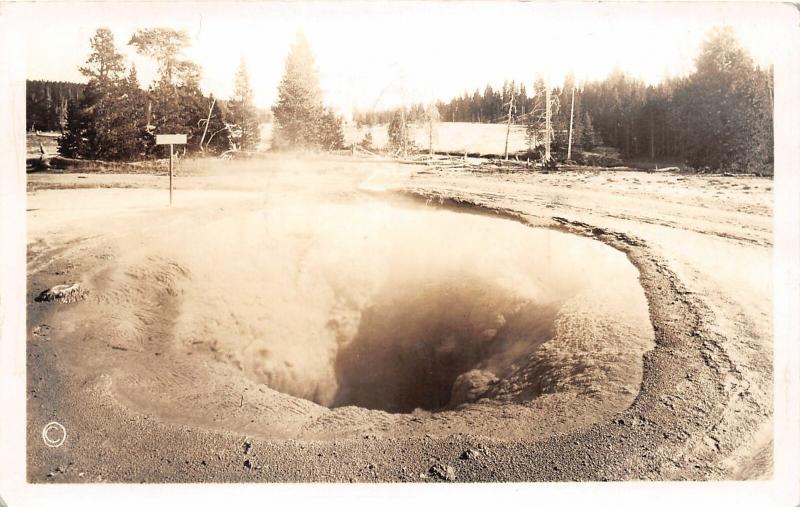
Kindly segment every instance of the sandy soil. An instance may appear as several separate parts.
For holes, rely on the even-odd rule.
[[[178,481],[486,481],[759,478],[771,474],[771,241],[771,180],[623,173],[528,174],[471,172],[345,160],[276,159],[199,172],[177,178],[176,206],[166,210],[165,177],[141,175],[30,174],[28,212],[28,479],[35,482]],[[351,251],[318,239],[327,235],[285,224],[333,221],[336,209],[307,203],[364,201],[375,207],[396,194],[420,204],[510,219],[509,228],[519,222],[591,237],[581,240],[626,257],[639,270],[643,306],[646,300],[653,329],[637,350],[619,327],[626,309],[636,306],[635,288],[620,288],[630,303],[585,319],[584,326],[615,326],[588,333],[576,317],[589,315],[586,305],[563,320],[563,337],[589,336],[578,345],[552,339],[575,368],[553,368],[557,356],[545,356],[553,389],[535,389],[524,399],[493,393],[482,401],[441,410],[398,413],[354,407],[327,408],[316,356],[300,352],[326,348],[312,329],[348,329],[350,312],[334,322],[323,320],[340,301],[331,286],[360,286],[363,299],[375,299],[354,274],[368,269],[316,270],[291,264],[296,258],[310,259],[307,266],[344,266]],[[449,281],[440,289],[469,301],[482,300],[471,320],[480,337],[496,335],[495,313],[480,309],[519,308],[503,291],[479,297]],[[40,291],[66,281],[81,281],[86,297],[74,303],[35,302]],[[295,365],[274,364],[260,330],[281,325],[286,338],[281,360],[294,354]],[[262,282],[247,277],[257,269],[274,284],[304,288],[263,304]],[[69,437],[63,446],[49,449],[41,441],[42,426],[53,419],[65,425]],[[299,235],[289,252],[270,244],[264,224]],[[399,301],[389,298],[375,308],[395,309]],[[445,318],[452,305],[443,304],[435,314]],[[471,376],[472,387],[488,374]],[[402,323],[402,312],[387,315]],[[326,308],[318,316],[307,308]]]

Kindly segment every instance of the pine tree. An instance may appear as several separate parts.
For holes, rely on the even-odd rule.
[[[750,111],[748,115],[750,130],[750,135],[746,138],[750,141],[743,151],[746,157],[742,161],[742,165],[747,172],[760,173],[772,173],[774,165],[774,127],[773,104],[774,100],[772,93],[774,86],[772,68],[765,71],[757,69],[752,73],[748,88]]]
[[[373,137],[370,131],[368,129],[359,145],[366,150],[372,150],[373,148],[372,144],[373,142]]]
[[[731,28],[723,28],[712,31],[706,40],[696,62],[697,71],[690,78],[682,95],[682,110],[687,126],[686,139],[689,162],[696,166],[706,166],[714,170],[727,170],[761,172],[771,163],[772,139],[772,112],[767,95],[764,76],[755,66],[749,55],[739,44]]]
[[[185,61],[180,60],[181,53],[191,43],[188,34],[184,31],[166,28],[137,29],[127,44],[134,46],[138,53],[154,59],[158,65],[160,81],[164,84],[175,85],[181,71],[186,72]]]
[[[286,61],[284,75],[279,85],[277,102],[272,109],[275,121],[275,130],[273,138],[273,146],[280,148],[312,148],[318,146],[320,138],[319,133],[320,123],[323,116],[323,109],[318,75],[314,63],[314,59],[304,35],[300,32],[290,49]]]
[[[117,156],[122,159],[132,160],[140,158],[145,154],[149,137],[146,131],[146,93],[141,89],[135,65],[132,65],[126,79],[122,82],[119,90],[121,94],[116,109],[115,116],[117,120],[112,128],[118,152]]]
[[[91,80],[96,82],[101,86],[114,85],[121,79],[125,71],[124,56],[118,52],[115,46],[113,34],[108,28],[101,28],[96,31],[95,35],[91,40],[92,52],[88,58],[85,66],[79,68],[80,72]]]
[[[128,44],[135,47],[139,54],[153,58],[157,63],[159,70],[159,79],[151,89],[149,95],[152,108],[151,124],[154,128],[153,134],[170,134],[181,133],[187,135],[187,149],[197,151],[201,149],[200,144],[211,102],[200,90],[201,67],[195,63],[182,58],[182,51],[189,46],[189,37],[185,32],[166,28],[139,29],[131,38]],[[160,151],[163,157],[165,148],[155,146],[152,136],[147,148],[149,153]],[[216,141],[227,145],[227,134],[224,129],[219,133],[220,139]]]
[[[250,84],[249,76],[244,58],[242,57],[236,73],[234,86],[233,97],[229,104],[232,122],[238,126],[240,132],[237,139],[240,149],[245,150],[253,150],[257,149],[260,142],[260,135],[258,118],[258,114],[253,102],[253,91]]]
[[[74,101],[70,101],[68,106],[66,124],[63,134],[58,140],[58,151],[62,156],[70,158],[76,158],[80,155],[81,147],[83,143],[82,130],[83,121],[81,116],[82,112],[81,108],[78,103]]]
[[[397,151],[404,148],[408,149],[410,146],[410,140],[408,122],[404,121],[403,112],[399,110],[394,113],[390,122],[387,128],[388,134],[388,146],[393,151]]]
[[[91,40],[91,52],[84,67],[79,68],[82,73],[89,78],[79,105],[68,112],[67,129],[59,144],[61,153],[67,156],[77,156],[90,159],[111,160],[128,159],[134,157],[136,150],[129,145],[135,134],[132,130],[125,128],[130,122],[132,112],[125,106],[128,99],[126,81],[123,75],[125,69],[124,58],[116,49],[112,32],[102,27]]]
[[[543,78],[539,77],[535,82],[532,91],[532,96],[528,101],[526,113],[526,131],[525,135],[529,153],[534,154],[538,157],[543,153],[541,149],[544,138],[546,105],[546,86]]]
[[[579,138],[579,142],[582,150],[589,151],[600,144],[592,122],[592,119],[588,112],[584,111],[581,123],[581,130]]]
[[[317,137],[317,146],[325,150],[333,151],[344,148],[344,137],[341,119],[332,110],[325,110],[319,122]]]

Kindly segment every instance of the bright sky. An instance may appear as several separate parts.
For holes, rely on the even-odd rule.
[[[77,69],[90,53],[89,40],[99,26],[113,29],[118,47],[136,63],[140,79],[146,86],[154,74],[155,66],[135,54],[126,42],[137,28],[164,26],[186,29],[193,43],[186,56],[203,66],[203,90],[228,98],[241,54],[249,67],[257,104],[266,107],[273,103],[289,46],[299,28],[305,32],[317,62],[326,103],[347,115],[353,107],[382,109],[405,103],[451,98],[468,90],[483,89],[487,82],[499,87],[506,78],[530,85],[539,73],[557,85],[571,69],[579,79],[600,79],[616,66],[651,83],[670,75],[680,75],[689,72],[706,31],[714,26],[726,24],[734,27],[740,40],[760,64],[769,63],[781,36],[772,29],[774,19],[787,13],[785,6],[743,3],[599,3],[439,2],[367,2],[265,3],[246,2],[170,3],[39,3],[9,5],[31,25],[26,32],[27,74],[30,79],[85,81]]]

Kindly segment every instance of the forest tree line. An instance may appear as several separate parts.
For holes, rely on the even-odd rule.
[[[695,62],[695,70],[688,76],[667,79],[655,85],[647,85],[616,68],[605,80],[577,83],[573,76],[567,76],[562,86],[551,88],[552,131],[550,135],[554,155],[563,159],[566,155],[571,116],[573,128],[573,159],[601,145],[616,148],[625,159],[642,159],[685,163],[695,168],[722,171],[768,173],[773,172],[773,70],[758,67],[729,28],[717,28],[709,33]],[[498,90],[491,86],[436,104],[442,121],[461,122],[506,123],[510,111],[513,124],[526,124],[530,150],[534,150],[542,143],[546,88],[544,80],[538,77],[531,88],[508,80]],[[357,111],[354,117],[356,124],[388,124],[398,113],[396,109],[383,111]],[[426,108],[420,104],[405,109],[404,114],[409,122],[424,121]]]
[[[510,113],[512,123],[525,125],[530,151],[535,153],[548,133],[551,137],[551,149],[556,158],[565,158],[571,123],[572,127],[572,158],[580,162],[581,154],[602,146],[614,147],[626,158],[686,163],[700,169],[763,173],[773,172],[773,71],[758,67],[737,41],[731,28],[714,29],[704,42],[691,75],[667,79],[651,86],[616,69],[604,80],[579,83],[570,75],[561,86],[551,88],[552,130],[544,131],[546,84],[537,78],[531,87],[508,80],[498,90],[489,85],[446,102],[382,111],[354,111],[356,124],[394,124],[393,139],[404,140],[405,123],[431,123],[430,111],[435,108],[437,121],[505,123]],[[234,77],[234,95],[225,101],[202,93],[200,86],[201,67],[182,56],[190,41],[185,32],[163,28],[138,30],[128,42],[141,55],[153,59],[158,67],[158,77],[146,91],[140,86],[134,65],[129,65],[116,47],[111,30],[99,29],[91,41],[91,54],[80,71],[89,79],[87,84],[28,81],[26,126],[30,129],[63,131],[59,150],[64,156],[110,160],[135,160],[164,154],[155,144],[156,133],[186,133],[188,152],[207,154],[256,149],[259,143],[259,125],[265,116],[255,108],[246,63],[242,60]],[[303,34],[299,34],[287,58],[274,107],[273,148],[340,149],[343,145],[342,120],[323,104],[313,57]]]
[[[60,131],[59,153],[66,157],[102,160],[140,160],[164,155],[164,147],[156,144],[156,135],[178,133],[187,135],[186,153],[212,155],[243,150],[257,150],[260,140],[260,124],[274,118],[273,148],[340,149],[343,145],[342,119],[323,106],[312,55],[301,33],[293,45],[286,63],[285,75],[279,86],[279,98],[270,112],[258,111],[253,102],[253,91],[245,62],[242,58],[235,74],[233,96],[226,100],[203,94],[200,88],[201,67],[183,56],[190,39],[185,32],[167,28],[144,29],[136,31],[128,42],[141,55],[152,59],[158,66],[157,78],[149,88],[143,89],[139,82],[135,65],[127,63],[117,48],[111,31],[101,27],[90,40],[90,54],[80,72],[89,79],[86,84],[29,81],[27,88],[27,127],[31,130]]]
[[[26,85],[26,130],[33,131],[60,131],[65,125],[67,110],[70,102],[78,102],[82,96],[84,84],[78,83],[35,80],[27,80]]]
[[[67,113],[71,102],[80,102],[86,84],[72,82],[40,80],[26,80],[26,131],[61,132],[66,127]],[[271,110],[258,108],[257,115],[259,123],[268,123],[273,120]],[[221,101],[224,106],[228,101]]]
[[[258,113],[253,104],[246,65],[242,59],[236,73],[233,97],[226,101],[202,94],[199,83],[201,74],[200,66],[182,56],[189,43],[189,37],[185,32],[164,28],[145,29],[136,31],[128,43],[140,54],[154,60],[158,67],[158,77],[146,91],[139,83],[135,65],[128,65],[116,46],[111,30],[100,28],[90,41],[91,51],[84,65],[78,70],[89,79],[77,100],[69,101],[59,141],[59,153],[65,157],[105,160],[139,160],[163,154],[163,147],[155,144],[156,134],[182,133],[187,135],[186,151],[216,154],[231,150],[256,148],[260,138]]]

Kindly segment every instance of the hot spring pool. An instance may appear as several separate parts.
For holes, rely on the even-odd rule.
[[[194,351],[196,359],[222,364],[258,385],[329,408],[358,407],[396,413],[455,411],[479,402],[524,404],[544,395],[563,392],[595,397],[613,393],[636,393],[641,380],[642,354],[653,346],[654,338],[646,300],[636,270],[623,253],[596,241],[493,217],[370,201],[361,203],[279,203],[175,233],[168,250],[187,275],[176,280],[181,299],[171,334],[176,348]]]

